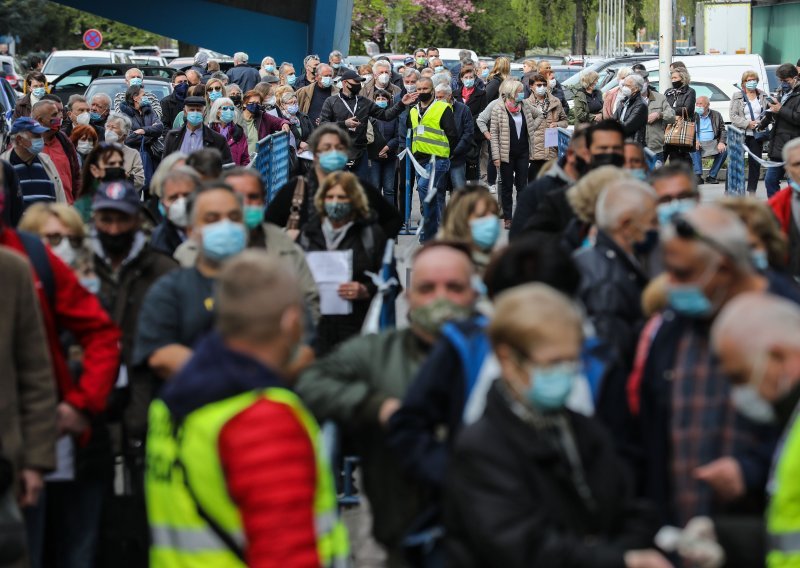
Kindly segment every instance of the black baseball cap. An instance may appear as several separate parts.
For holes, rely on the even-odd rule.
[[[360,82],[364,82],[366,79],[358,74],[354,71],[350,69],[346,69],[340,76],[342,80],[352,80]]]
[[[140,210],[140,201],[138,193],[132,184],[126,180],[120,180],[100,184],[94,197],[92,205],[92,211],[103,210],[116,210],[131,215],[137,214]]]

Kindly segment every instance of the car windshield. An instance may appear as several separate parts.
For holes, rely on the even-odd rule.
[[[578,87],[580,79],[580,73],[576,73],[561,83],[563,87]],[[579,71],[583,71],[585,69],[591,70],[599,72],[605,61],[599,61],[585,68],[579,68]]]
[[[110,57],[103,57],[66,56],[62,57],[51,57],[43,69],[44,74],[49,75],[60,75],[75,67],[87,64],[97,64],[111,61]]]
[[[126,92],[127,87],[126,83],[122,80],[118,81],[113,81],[93,82],[88,88],[84,96],[88,100],[98,93],[104,93],[108,95],[113,99],[117,94]],[[172,93],[171,83],[158,81],[149,81],[145,79],[144,84],[145,91],[152,93],[160,100]]]

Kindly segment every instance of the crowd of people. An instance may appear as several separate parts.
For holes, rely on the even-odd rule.
[[[143,86],[143,70],[128,69],[124,93],[60,101],[37,70],[27,76],[0,169],[0,269],[6,317],[0,318],[0,518],[9,536],[1,534],[0,565],[43,567],[337,566],[507,566],[627,568],[796,566],[800,559],[800,339],[800,101],[798,67],[781,65],[778,101],[757,89],[758,73],[747,71],[729,113],[755,155],[769,142],[768,203],[755,198],[761,168],[751,160],[746,197],[705,200],[698,184],[717,181],[726,160],[726,125],[707,98],[695,94],[685,65],[673,62],[671,87],[663,94],[651,89],[643,65],[619,70],[619,86],[602,95],[595,72],[584,71],[571,109],[549,63],[527,60],[522,82],[511,77],[509,59],[475,63],[466,51],[456,68],[446,69],[436,48],[419,49],[397,70],[386,57],[350,70],[337,50],[324,62],[312,54],[296,67],[265,56],[258,70],[239,52],[227,74],[199,51],[191,68],[174,74],[172,94],[159,100]],[[271,195],[253,163],[262,138],[280,131],[289,136],[291,178]],[[394,272],[391,243],[407,224],[406,159],[421,212],[418,247],[409,253],[405,278]],[[397,329],[382,314],[402,287],[405,300]],[[567,150],[560,155],[550,133],[574,125]],[[344,456],[357,456],[358,468],[341,475]],[[339,451],[332,451],[330,431],[319,424],[336,424]]]

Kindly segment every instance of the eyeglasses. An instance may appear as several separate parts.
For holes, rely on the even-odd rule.
[[[225,105],[227,106],[224,106],[220,107],[220,110],[224,111],[228,110],[231,111],[235,111],[235,107]]]
[[[681,216],[676,216],[672,218],[672,223],[675,227],[676,233],[680,238],[688,240],[697,240],[706,244],[717,252],[726,257],[730,258],[734,257],[728,249],[719,243],[707,236],[699,232],[691,223]]]
[[[48,243],[51,247],[55,247],[61,244],[61,243],[65,237],[68,241],[73,248],[78,248],[82,246],[83,242],[83,237],[69,237],[69,236],[57,233],[51,233],[49,234],[45,234],[43,238],[47,239]]]
[[[208,88],[209,91],[220,92],[224,91],[222,86],[215,86],[213,87]]]

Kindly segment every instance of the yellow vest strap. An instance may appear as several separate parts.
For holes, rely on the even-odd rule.
[[[187,552],[205,552],[228,551],[228,547],[212,530],[205,528],[179,528],[163,525],[151,525],[150,529],[153,547],[158,547],[174,549],[176,548]],[[244,534],[240,531],[229,533],[232,538],[244,548],[245,544]]]
[[[774,533],[768,535],[769,543],[769,547],[771,550],[789,553],[800,553],[800,531],[798,532],[793,532],[776,534]]]

